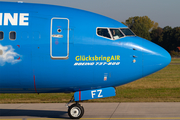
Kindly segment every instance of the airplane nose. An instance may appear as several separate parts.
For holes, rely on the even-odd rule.
[[[168,65],[171,61],[171,57],[170,55],[166,50],[159,46],[147,40],[143,40],[143,47],[142,52],[143,56],[142,60],[143,58],[143,69],[142,73],[143,71],[143,76],[146,76],[160,70]]]

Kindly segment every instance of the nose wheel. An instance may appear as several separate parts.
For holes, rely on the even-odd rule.
[[[71,119],[78,119],[82,117],[84,113],[84,109],[83,106],[81,106],[77,101],[76,103],[71,105],[72,106],[69,106],[68,110],[68,114]]]

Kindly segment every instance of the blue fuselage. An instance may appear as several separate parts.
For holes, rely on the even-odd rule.
[[[0,42],[0,48],[1,52],[0,57],[0,93],[36,93],[73,92],[78,91],[109,87],[114,87],[128,83],[153,73],[163,68],[169,64],[171,60],[169,53],[159,46],[149,41],[137,36],[127,36],[125,35],[115,40],[97,35],[97,28],[108,28],[109,30],[112,28],[118,29],[127,27],[121,23],[109,18],[93,13],[81,10],[58,6],[33,4],[17,3],[12,3],[0,2],[0,28],[3,33],[3,38]],[[15,40],[11,40],[10,35],[11,32],[15,32],[16,36]],[[8,19],[8,15],[14,19]],[[15,21],[16,17],[17,15],[17,22]]]

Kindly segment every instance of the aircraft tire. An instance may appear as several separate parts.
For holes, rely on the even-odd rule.
[[[68,114],[71,119],[77,119],[81,118],[84,114],[84,110],[83,106],[82,106],[79,104],[72,104],[68,109]]]

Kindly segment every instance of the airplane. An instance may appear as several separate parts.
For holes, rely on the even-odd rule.
[[[87,100],[96,99],[114,96],[116,95],[115,87],[129,83],[156,72],[167,66],[171,60],[170,54],[163,48],[147,40],[136,35],[125,25],[115,20],[98,14],[78,9],[60,6],[18,2],[0,2],[0,93],[67,93],[74,92],[74,94],[68,105],[68,114],[70,118],[77,119],[81,118],[84,113],[84,108],[79,102]]]

